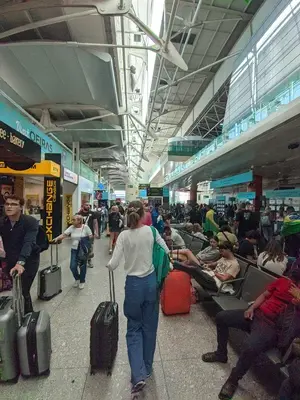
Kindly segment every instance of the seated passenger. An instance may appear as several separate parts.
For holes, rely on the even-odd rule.
[[[210,246],[199,252],[196,256],[188,249],[175,250],[172,254],[172,258],[181,261],[194,265],[199,266],[206,263],[211,262],[217,261],[220,257],[220,253],[218,249],[218,242],[217,237],[210,239]]]
[[[199,238],[204,241],[208,241],[207,237],[203,234],[203,231],[201,225],[197,223],[196,222],[193,226],[193,233],[192,231],[193,236],[195,236]]]
[[[217,235],[217,236],[219,240],[219,244],[223,244],[225,242],[229,242],[233,245],[234,249],[237,249],[238,247],[238,240],[235,234],[232,233],[231,229],[228,225],[224,225],[220,228],[220,232]]]
[[[259,233],[253,230],[246,233],[246,238],[241,241],[239,245],[238,251],[238,255],[247,259],[254,261],[257,259],[257,251],[256,246],[258,242],[259,238]]]
[[[282,336],[291,343],[294,338],[299,336],[300,330],[299,305],[300,301],[295,292],[300,286],[300,270],[291,275],[291,280],[285,277],[281,277],[277,279],[269,285],[264,293],[258,297],[254,303],[246,310],[238,310],[222,311],[218,313],[216,317],[218,346],[216,351],[204,354],[201,359],[205,362],[212,363],[214,362],[227,363],[228,357],[227,345],[229,336],[229,328],[237,328],[250,333],[247,337],[235,368],[233,368],[229,377],[223,386],[219,395],[219,399],[231,399],[237,389],[239,380],[245,375],[258,355],[278,345],[278,341],[282,340]],[[296,315],[288,333],[282,329],[284,314],[288,304],[295,304]],[[285,335],[278,335],[281,331]]]
[[[183,239],[178,232],[174,229],[169,227],[170,226],[165,226],[164,230],[164,234],[163,236],[167,244],[170,249],[174,246],[177,248],[185,248],[185,243]],[[170,248],[169,246],[170,244]]]
[[[279,275],[283,275],[287,267],[288,259],[283,252],[282,247],[279,241],[272,239],[268,244],[264,252],[258,256],[257,263],[258,267],[262,267],[270,271]]]
[[[216,262],[205,264],[202,266],[193,266],[183,265],[178,263],[174,263],[174,268],[186,272],[192,276],[204,289],[217,292],[218,290],[224,282],[229,281],[235,279],[238,275],[240,271],[240,266],[233,253],[233,246],[228,242],[226,242],[219,247],[221,258]],[[222,291],[232,293],[234,292],[232,286],[229,284],[223,286]]]
[[[191,235],[193,234],[193,224],[191,223],[187,223],[185,226],[185,231]]]

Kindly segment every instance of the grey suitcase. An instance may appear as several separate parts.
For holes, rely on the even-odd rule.
[[[17,333],[17,343],[21,375],[26,378],[35,376],[48,375],[50,374],[51,344],[51,339],[50,316],[46,311],[39,311],[37,312],[33,312],[26,315],[22,324]]]
[[[39,271],[38,276],[38,298],[42,300],[50,300],[58,294],[62,292],[62,278],[61,269],[58,265],[58,244],[55,244],[56,252],[56,260],[53,264],[53,248],[54,244],[50,244],[51,265],[50,266]]]
[[[17,331],[22,319],[22,315],[24,308],[20,279],[18,276],[13,279],[13,297],[7,296],[0,297],[0,382],[8,382],[17,383],[19,375],[19,370],[17,350]]]

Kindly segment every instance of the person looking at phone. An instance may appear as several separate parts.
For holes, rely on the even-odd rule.
[[[219,399],[231,399],[237,389],[239,380],[245,375],[258,355],[274,347],[278,344],[278,340],[279,334],[282,330],[282,315],[290,304],[294,304],[298,310],[300,302],[298,296],[300,285],[300,270],[294,270],[289,278],[285,277],[280,277],[266,287],[266,291],[260,295],[250,307],[246,310],[238,310],[222,311],[218,313],[216,317],[217,329],[217,338],[218,346],[216,351],[207,353],[202,356],[203,361],[209,363],[227,363],[228,357],[227,346],[229,335],[229,328],[236,328],[250,333],[246,339],[241,353],[236,366],[233,368],[229,377],[223,386],[219,395]],[[300,334],[300,322],[293,327],[293,337],[290,337],[291,341]]]

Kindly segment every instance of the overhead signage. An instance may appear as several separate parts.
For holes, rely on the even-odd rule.
[[[107,191],[103,191],[102,194],[102,199],[100,200],[106,200],[104,201],[108,200],[108,195],[109,195]]]
[[[256,197],[256,193],[254,192],[240,192],[236,194],[236,198],[239,200],[254,200]]]
[[[21,134],[17,131],[5,123],[0,120],[0,145],[14,154],[25,157],[27,159],[37,162],[41,161],[41,150],[40,146],[30,140],[25,136]]]
[[[45,217],[43,220],[44,228],[46,232],[49,241],[51,241],[56,237],[60,235],[61,231],[61,191],[60,178],[48,178],[48,177],[44,179],[44,205]]]
[[[68,168],[72,168],[72,152],[54,140],[34,125],[25,117],[9,105],[5,103],[0,103],[0,110],[1,120],[7,125],[23,135],[30,140],[36,144],[40,146],[40,150],[42,154],[47,153],[58,153],[62,155],[62,165]],[[39,162],[40,159],[33,161]]]
[[[35,164],[30,168],[26,170],[14,170],[6,166],[5,162],[1,161],[0,162],[0,174],[13,175],[24,175],[39,176],[43,176],[60,177],[60,166],[52,161],[46,160],[43,161]]]
[[[73,212],[72,209],[72,194],[65,194],[64,197],[65,218],[65,228],[67,228],[71,225]]]
[[[293,198],[300,197],[300,189],[286,189],[284,190],[268,190],[264,192],[265,195],[267,199],[274,198]]]
[[[94,183],[91,181],[81,176],[79,176],[79,178],[78,183],[80,192],[86,193],[88,194],[92,194],[94,190]]]
[[[78,184],[78,175],[70,170],[66,168],[64,168],[64,180],[65,180],[72,183],[76,185]]]
[[[156,187],[149,187],[147,190],[147,196],[150,197],[163,197],[163,189],[161,186],[160,188]]]
[[[98,189],[101,190],[105,190],[105,188],[104,184],[100,182],[99,184],[98,182]]]
[[[139,184],[139,190],[145,190],[146,189],[147,190],[150,186],[150,184]]]
[[[218,180],[212,181],[210,184],[210,188],[213,189],[219,188],[236,185],[243,183],[252,182],[253,180],[253,171],[249,171],[244,173],[233,176]]]

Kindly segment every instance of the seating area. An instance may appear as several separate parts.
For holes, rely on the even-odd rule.
[[[231,283],[234,289],[234,294],[222,293],[222,284],[217,293],[209,290],[204,290],[201,286],[197,285],[198,297],[202,304],[213,303],[218,311],[226,311],[240,309],[246,310],[249,306],[264,290],[264,289],[278,277],[277,275],[258,268],[256,264],[235,254],[235,256],[238,260],[240,268],[240,272],[237,278],[225,283]],[[189,234],[183,230],[177,230],[183,238],[186,244],[186,247],[192,251],[194,255],[198,254],[201,250],[207,246],[209,242],[205,242],[197,237]],[[265,353],[266,357],[278,368],[284,377],[288,377],[288,369],[283,363],[281,354],[277,348],[273,348],[273,349]]]

